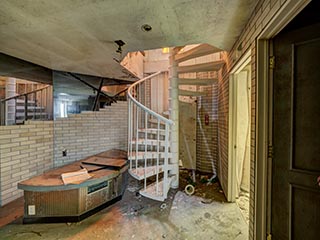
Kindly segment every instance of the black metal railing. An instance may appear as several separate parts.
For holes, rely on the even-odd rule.
[[[53,102],[52,91],[52,86],[48,85],[47,86],[25,93],[17,95],[0,100],[0,125],[6,125],[23,124],[27,120],[52,120],[53,115],[52,113],[53,107],[52,100]]]

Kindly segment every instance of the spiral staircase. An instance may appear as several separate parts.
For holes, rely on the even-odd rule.
[[[143,182],[143,187],[139,192],[142,196],[159,201],[164,201],[171,187],[176,188],[179,181],[179,147],[177,139],[179,139],[179,119],[174,116],[179,116],[178,108],[174,106],[179,105],[179,96],[190,97],[203,95],[203,93],[198,91],[189,91],[188,86],[195,86],[210,85],[217,81],[217,72],[225,62],[221,58],[221,50],[206,44],[202,44],[194,47],[174,49],[171,54],[170,63],[169,112],[170,119],[166,118],[163,113],[159,113],[149,108],[146,100],[147,90],[146,86],[150,86],[150,82],[156,78],[161,79],[162,72],[158,72],[151,75],[138,81],[129,87],[128,92],[128,158],[130,162],[129,172],[132,177]],[[205,62],[201,62],[201,58],[207,56],[218,55],[219,57],[212,60],[207,57]],[[216,73],[207,75],[208,77],[203,78],[199,77],[203,72]],[[197,63],[196,59],[200,60],[201,63]],[[192,89],[198,89],[197,87]]]

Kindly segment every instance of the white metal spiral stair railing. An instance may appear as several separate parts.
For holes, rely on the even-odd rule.
[[[170,163],[171,156],[170,149],[170,132],[173,122],[145,106],[146,98],[146,84],[154,78],[159,76],[162,72],[158,72],[138,81],[129,87],[128,92],[128,158],[130,162],[129,174],[137,180],[143,180],[143,187],[139,193],[143,196],[159,201],[163,201],[167,198],[167,194],[170,188],[171,181],[177,176],[170,174],[172,167]]]

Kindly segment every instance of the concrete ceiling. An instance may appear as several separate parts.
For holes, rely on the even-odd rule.
[[[51,69],[119,79],[130,79],[129,75],[114,59],[121,59],[127,52],[199,43],[207,43],[225,50],[229,50],[238,36],[249,17],[255,4],[255,0],[134,0],[57,0],[53,1],[45,0],[0,0],[0,52],[34,63],[44,66]],[[123,49],[122,57],[116,52],[117,46],[114,41],[121,39],[126,43]],[[152,28],[151,32],[145,32],[140,29],[143,24],[149,24]]]

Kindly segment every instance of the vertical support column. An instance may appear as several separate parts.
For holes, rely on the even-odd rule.
[[[16,100],[12,99],[6,102],[6,104],[5,109],[6,107],[5,113],[6,111],[6,125],[11,125],[15,123],[16,107],[15,101]],[[6,98],[8,98],[16,95],[16,79],[14,78],[7,78],[6,83],[6,88],[5,93],[6,91]]]
[[[174,174],[176,177],[174,181],[172,181],[171,186],[173,188],[178,188],[179,184],[179,96],[178,92],[179,90],[177,69],[178,65],[174,58],[178,51],[176,48],[172,48],[170,51],[169,65],[170,63],[169,72],[169,85],[170,83],[169,92],[169,104],[170,108],[169,112],[170,114],[170,118],[174,123],[171,130],[171,149],[172,157],[169,163],[173,165],[173,170],[170,171],[170,174]]]

